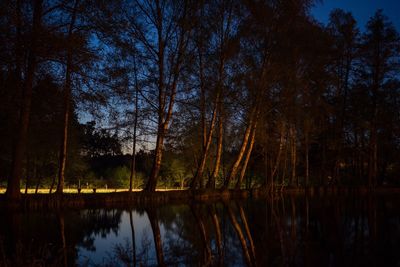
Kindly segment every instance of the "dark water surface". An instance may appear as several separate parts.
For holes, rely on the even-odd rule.
[[[308,198],[302,197],[286,196],[269,200],[232,201],[225,203],[168,205],[156,207],[118,209],[74,210],[54,212],[20,212],[0,211],[0,266],[155,266],[159,265],[172,266],[348,266],[400,266],[400,196],[383,196]]]

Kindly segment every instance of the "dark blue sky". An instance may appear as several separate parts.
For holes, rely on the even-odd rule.
[[[312,9],[312,13],[317,20],[325,24],[328,20],[330,11],[335,8],[340,8],[353,13],[353,15],[357,21],[360,29],[364,29],[367,22],[370,17],[374,14],[377,9],[383,9],[383,13],[391,20],[396,27],[399,32],[400,30],[400,0],[323,0],[323,4],[318,4]]]

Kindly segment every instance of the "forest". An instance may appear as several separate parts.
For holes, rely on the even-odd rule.
[[[63,194],[67,188],[120,188],[131,191],[138,189],[151,192],[161,188],[199,189],[302,188],[316,186],[371,187],[400,186],[400,37],[398,31],[382,10],[377,10],[365,25],[359,25],[351,13],[340,9],[333,10],[326,25],[317,21],[309,11],[316,1],[310,0],[153,0],[2,0],[0,6],[0,185],[6,189],[5,196],[9,199],[19,199],[24,190],[44,188],[50,193]]]

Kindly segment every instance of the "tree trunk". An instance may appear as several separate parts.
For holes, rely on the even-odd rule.
[[[229,172],[224,182],[223,188],[226,189],[229,187],[229,182],[235,178],[238,171],[239,166],[244,154],[246,148],[250,137],[251,129],[253,128],[253,124],[255,120],[255,110],[253,107],[252,113],[251,111],[249,123],[244,134],[244,135],[241,147],[239,152],[234,162],[231,167]]]
[[[156,187],[159,173],[161,166],[162,159],[163,149],[164,136],[163,125],[160,125],[159,133],[157,134],[157,138],[155,152],[151,174],[145,188],[146,191],[150,191],[152,192],[156,190]]]
[[[163,26],[163,9],[160,5],[160,1],[156,1],[156,5],[155,16],[158,44],[157,60],[158,68],[158,121],[157,138],[155,152],[151,174],[145,188],[146,191],[155,191],[156,187],[162,159],[164,140],[168,130],[170,121],[172,116],[180,70],[184,50],[186,50],[187,40],[185,40],[186,34],[186,29],[181,29],[177,46],[175,57],[171,71],[170,80],[169,84],[165,84],[165,54],[164,52],[166,44],[166,40],[164,39]],[[168,97],[166,89],[169,87],[170,93]],[[186,18],[186,9],[182,21]]]
[[[51,194],[54,188],[57,174],[59,172],[55,173],[52,177],[52,181],[49,191],[50,195]]]
[[[67,67],[66,82],[64,92],[64,107],[63,128],[61,145],[60,152],[59,163],[58,178],[58,182],[56,192],[58,194],[62,194],[63,192],[65,177],[65,171],[67,154],[68,132],[69,119],[70,107],[71,82],[70,77],[70,67],[67,62]]]
[[[262,186],[265,189],[269,188],[271,183],[268,178],[270,173],[269,170],[268,161],[269,163],[269,157],[267,147],[268,140],[267,133],[268,135],[268,130],[265,124],[264,124],[261,131],[262,135],[261,134],[262,140],[262,145],[263,143],[262,151],[263,155],[264,179]]]
[[[373,187],[372,188],[376,186],[377,176],[377,135],[376,126],[373,126],[371,130],[370,138],[369,151],[369,161],[368,165],[369,169],[368,172],[368,179],[369,187]]]
[[[274,167],[271,174],[271,178],[273,181],[278,170],[281,158],[282,151],[283,149],[284,137],[285,127],[284,123],[282,123],[280,131],[280,135],[279,148],[276,160],[275,161]]]
[[[305,134],[305,187],[308,187],[309,183],[309,134],[307,131]]]
[[[199,165],[195,174],[193,180],[191,187],[192,189],[196,189],[196,188],[198,184],[201,189],[203,186],[203,175],[208,153],[211,143],[214,130],[215,126],[215,122],[217,117],[217,113],[219,102],[220,94],[218,91],[214,104],[214,108],[212,118],[210,124],[209,131],[206,136],[206,141]]]
[[[222,108],[220,104],[219,107],[219,114],[218,131],[218,135],[217,148],[215,160],[214,167],[212,174],[207,184],[207,188],[215,189],[216,179],[218,177],[220,169],[222,153],[223,145],[223,121]]]
[[[16,142],[13,152],[12,169],[12,173],[8,180],[6,195],[7,199],[12,200],[19,200],[21,195],[20,190],[20,183],[22,174],[23,162],[28,136],[28,128],[29,124],[32,94],[34,76],[36,69],[37,62],[36,61],[36,49],[39,32],[41,26],[42,8],[42,0],[35,0],[34,3],[33,18],[32,33],[32,37],[30,41],[30,46],[28,58],[28,65],[23,88],[24,88],[22,103]],[[21,14],[20,3],[17,6],[17,14]]]
[[[33,176],[35,166],[34,166],[32,171],[31,169],[31,161],[29,156],[29,152],[27,153],[26,154],[26,166],[25,183],[25,189],[24,194],[26,194],[28,193],[28,189],[29,185],[28,186],[29,181]],[[34,162],[33,165],[35,165],[36,164]]]
[[[39,175],[36,175],[36,181],[35,194],[38,194],[38,191],[40,186],[42,174],[40,171]],[[44,167],[44,164],[43,163],[41,169],[45,168]]]
[[[201,118],[202,138],[202,142],[203,154],[205,149],[207,141],[207,132],[206,117],[205,112],[206,114],[206,101],[204,81],[204,67],[203,60],[202,47],[200,47],[199,50],[199,62],[200,68],[199,72],[200,80],[200,106]]]
[[[257,121],[255,121],[252,131],[251,135],[250,140],[249,146],[246,154],[245,161],[244,161],[240,175],[235,187],[237,188],[235,189],[240,189],[244,178],[249,160],[251,155],[255,140],[255,137],[257,125]]]
[[[65,173],[67,153],[68,138],[69,122],[71,99],[71,77],[73,60],[72,39],[73,29],[75,24],[76,16],[79,0],[75,0],[68,32],[67,41],[67,48],[66,72],[65,77],[64,98],[63,127],[62,138],[60,151],[59,166],[58,179],[58,183],[56,193],[61,195],[63,192],[65,177]]]
[[[285,185],[285,181],[287,168],[288,156],[288,151],[290,147],[289,146],[291,145],[288,145],[289,134],[288,131],[286,131],[285,136],[285,141],[284,156],[284,160],[282,168],[281,184],[281,188],[282,190]]]
[[[138,113],[139,108],[138,107],[138,96],[139,90],[138,85],[137,70],[136,61],[136,57],[134,58],[135,86],[135,111],[133,135],[133,142],[132,153],[131,164],[130,175],[129,188],[129,192],[132,192],[134,185],[133,187],[133,182],[136,172],[136,149],[137,133]]]

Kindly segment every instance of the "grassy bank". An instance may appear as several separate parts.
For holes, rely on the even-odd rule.
[[[96,193],[109,193],[122,192],[126,192],[128,191],[125,187],[124,189],[118,188],[96,188]],[[78,193],[78,190],[75,188],[67,188],[63,190],[64,193],[69,194]],[[82,188],[80,192],[81,193],[86,194],[90,193],[94,193],[94,192],[93,188]],[[37,190],[39,194],[48,194],[50,189],[48,188],[41,188]],[[157,191],[164,191],[179,190],[181,189],[173,188],[159,188],[161,189],[157,189]],[[36,189],[30,188],[29,188],[27,192],[29,194],[34,194],[36,193]],[[0,188],[0,194],[4,194],[6,190],[6,188]],[[138,192],[143,190],[142,189],[133,189],[134,192]],[[21,194],[25,194],[25,189],[21,189]],[[55,189],[53,189],[54,193]]]

